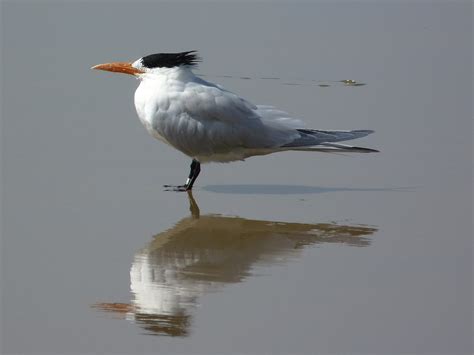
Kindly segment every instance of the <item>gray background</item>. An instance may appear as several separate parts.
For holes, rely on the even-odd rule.
[[[296,3],[138,2],[38,2],[2,1],[2,128],[1,351],[6,354],[161,353],[413,353],[472,354],[472,4],[468,1],[369,1]],[[136,59],[144,54],[198,49],[204,60],[198,71],[255,103],[271,104],[303,118],[311,128],[374,129],[376,133],[356,143],[382,150],[378,155],[339,156],[304,153],[285,153],[250,159],[244,163],[205,165],[194,194],[203,214],[215,213],[255,220],[309,223],[367,224],[377,229],[368,247],[360,248],[337,244],[308,245],[298,256],[282,263],[252,264],[250,277],[198,298],[188,337],[149,336],[134,322],[112,318],[90,307],[97,302],[131,302],[129,270],[135,254],[155,236],[189,215],[187,195],[162,191],[163,183],[181,183],[188,171],[188,158],[149,137],[136,117],[132,97],[137,83],[133,78],[88,70],[93,64]],[[368,86],[319,88],[311,80],[335,80],[357,79]],[[210,77],[214,75],[249,76],[251,80]],[[261,77],[278,77],[282,80],[257,80]]]

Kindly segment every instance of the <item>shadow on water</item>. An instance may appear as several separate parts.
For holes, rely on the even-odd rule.
[[[332,223],[309,224],[265,221],[209,214],[201,216],[199,208],[191,193],[188,193],[191,215],[184,218],[170,229],[155,235],[149,243],[135,254],[130,271],[132,299],[131,303],[96,303],[93,307],[107,313],[133,321],[145,330],[147,334],[183,337],[189,335],[193,309],[198,303],[199,296],[224,289],[224,285],[243,282],[257,265],[267,265],[282,264],[298,256],[305,247],[329,243],[357,247],[365,247],[370,245],[370,237],[378,228],[359,225],[343,225]]]
[[[401,188],[357,188],[335,187],[304,186],[298,185],[275,185],[253,184],[237,184],[235,185],[208,185],[201,188],[203,190],[216,193],[239,194],[271,194],[278,195],[301,194],[315,194],[329,192],[336,192],[353,191],[351,192],[363,191],[367,192],[374,191],[401,191]]]

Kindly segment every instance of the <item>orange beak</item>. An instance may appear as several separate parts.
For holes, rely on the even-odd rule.
[[[113,63],[108,63],[96,65],[91,68],[92,69],[122,73],[132,75],[138,75],[144,73],[144,72],[136,68],[134,68],[131,64],[133,63],[123,62],[115,62]]]

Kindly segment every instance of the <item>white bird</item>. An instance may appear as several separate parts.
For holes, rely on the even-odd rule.
[[[136,110],[140,120],[150,134],[192,158],[190,174],[184,185],[172,186],[180,191],[191,190],[200,172],[200,163],[217,162],[228,162],[242,160],[249,157],[290,150],[303,151],[336,152],[378,152],[372,149],[357,147],[335,143],[362,137],[374,132],[370,130],[354,130],[350,131],[306,129],[301,121],[271,106],[255,105],[218,85],[206,81],[193,74],[192,69],[199,60],[196,50],[178,53],[162,53],[147,55],[133,62],[118,62],[95,65],[92,69],[123,73],[133,75],[140,80],[134,99]]]

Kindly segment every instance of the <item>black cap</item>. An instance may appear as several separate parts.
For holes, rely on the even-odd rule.
[[[142,58],[141,57],[141,62],[144,67],[149,68],[155,68],[164,67],[169,68],[186,65],[189,66],[193,66],[197,64],[200,60],[197,54],[197,51],[193,50],[193,51],[182,52],[176,53],[160,53],[148,55]]]

